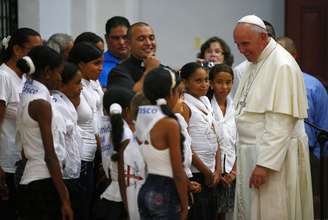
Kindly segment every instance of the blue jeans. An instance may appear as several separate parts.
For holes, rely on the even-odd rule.
[[[168,177],[151,174],[149,174],[144,184],[140,190],[138,196],[138,206],[141,220],[150,220],[154,219],[159,220],[180,220],[180,204],[177,190],[173,179]]]

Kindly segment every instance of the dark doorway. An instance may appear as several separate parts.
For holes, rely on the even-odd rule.
[[[1,39],[2,39],[7,36],[10,35],[17,29],[18,25],[18,13],[17,0],[0,0],[0,35]]]
[[[285,25],[286,29],[285,31],[286,35],[294,40],[299,52],[299,63],[303,71],[315,76],[317,78],[327,87],[328,85],[328,12],[328,0],[286,0],[285,4],[286,8]]]

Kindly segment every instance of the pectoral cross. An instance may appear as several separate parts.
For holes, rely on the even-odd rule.
[[[237,107],[238,111],[238,115],[240,115],[243,108],[245,108],[246,104],[246,103],[244,99],[240,101],[239,100]]]

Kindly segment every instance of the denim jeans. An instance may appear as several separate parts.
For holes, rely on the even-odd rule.
[[[141,220],[149,220],[153,219],[160,220],[165,220],[163,219],[171,220],[180,219],[180,204],[177,190],[173,179],[169,177],[162,176],[151,174],[149,174],[144,184],[140,190],[138,197],[138,206],[140,214]]]

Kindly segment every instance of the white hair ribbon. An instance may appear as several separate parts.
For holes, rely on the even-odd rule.
[[[11,36],[6,36],[8,37],[4,37],[2,40],[2,44],[4,47],[4,49],[7,49],[8,47]]]
[[[111,103],[110,110],[110,114],[121,114],[122,112],[122,107],[117,103],[113,103],[112,105]]]
[[[167,102],[164,98],[160,98],[156,100],[156,104],[159,106],[168,104],[167,103]]]
[[[31,75],[34,73],[35,73],[35,71],[36,69],[34,64],[32,60],[29,56],[25,56],[21,59],[24,59],[26,61],[28,65],[30,70],[28,74]]]

